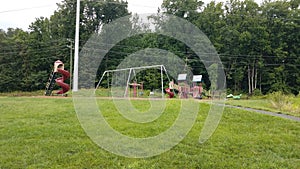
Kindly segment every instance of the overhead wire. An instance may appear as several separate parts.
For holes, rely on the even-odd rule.
[[[224,59],[243,58],[251,58],[255,59],[264,58],[274,58],[279,56],[272,55],[254,54],[238,54],[222,53],[218,53],[218,54],[221,58],[224,57]],[[64,48],[65,46],[67,50],[67,46],[69,43],[73,43],[68,40],[68,38],[61,38],[59,39],[53,39],[50,41],[39,42],[35,44],[37,45],[41,45],[43,47],[39,47],[39,50],[43,50],[43,48],[48,49],[53,48],[54,46],[46,46],[48,45],[52,45],[56,43],[66,43],[64,44],[59,44],[55,46],[55,47],[59,47]],[[101,48],[101,45],[106,46],[111,46],[111,49],[122,47],[128,50],[140,50],[148,47],[135,46],[129,45],[125,45],[121,43],[116,44],[112,44],[100,42],[94,42],[97,46],[99,48]],[[0,54],[16,54],[20,52],[21,51],[13,51],[20,49],[20,45],[14,44],[14,46],[9,46],[2,47],[2,53],[0,49]],[[299,57],[284,56],[283,60],[284,59],[295,59]],[[108,52],[114,53],[117,51],[110,50],[112,51],[105,51]],[[186,54],[183,50],[181,53]],[[205,53],[208,54],[216,54],[214,53]],[[118,53],[120,54],[124,54],[124,53],[123,51],[122,53]],[[87,49],[85,46],[82,48]],[[12,51],[10,52],[5,52],[7,51]],[[129,53],[125,53],[126,54],[131,54]],[[89,42],[89,43],[93,43],[93,42]],[[27,45],[26,43],[23,45]],[[104,50],[105,49],[101,50],[104,51]],[[29,47],[31,46],[26,46]],[[95,49],[90,49],[93,50]],[[181,51],[176,51],[179,52]]]
[[[52,6],[55,6],[53,4],[49,5],[51,4],[47,5],[37,6],[25,8],[14,9],[2,11],[0,11],[0,14],[3,13],[19,12],[19,11],[30,10],[35,9],[44,8]]]
[[[234,54],[222,53],[217,54],[219,55],[221,59],[240,59],[238,58],[245,59],[249,59],[272,58],[276,58],[279,56],[271,55],[264,55],[258,54],[254,55],[254,54],[249,55],[243,54]],[[67,43],[71,43],[65,39],[57,40],[56,40],[44,42],[37,45],[43,45],[52,44],[56,42],[62,42],[62,40],[67,44],[56,45],[54,49],[53,47],[55,46],[45,46],[39,47],[39,51],[34,52],[30,52],[37,54],[47,52],[53,50],[57,50],[57,48],[65,49],[68,50]],[[9,54],[13,55],[14,54],[18,54],[23,51],[23,52],[27,52],[23,50],[20,51],[18,50],[20,47],[16,45],[15,46],[11,46],[6,49],[2,49],[2,52],[0,52],[0,55]],[[145,49],[145,47],[135,46],[131,46],[119,44],[116,44],[112,49],[114,48],[123,47],[127,49],[128,50],[138,51],[139,50]],[[112,54],[118,54],[127,55],[132,53],[116,51],[112,50],[108,51],[97,49],[97,50],[105,52]],[[282,59],[285,60],[296,59],[299,57],[284,56]],[[216,54],[214,53],[202,53],[207,55],[212,54]],[[114,45],[112,44],[108,44],[104,43],[102,45]],[[182,52],[180,53],[185,54],[185,52],[181,51]],[[47,51],[43,50],[45,49],[49,50]],[[101,43],[97,43],[101,45]],[[88,48],[83,47],[86,49]],[[180,51],[176,51],[179,52],[181,52]],[[95,49],[90,49],[93,50]]]
[[[250,58],[256,59],[263,58],[275,58],[279,56],[273,55],[253,54],[234,54],[222,53],[218,53],[218,54],[221,58],[224,57],[224,59],[232,59],[245,58],[249,59]],[[67,44],[62,44],[61,46],[57,45],[54,47],[59,47],[64,48],[65,46],[67,50],[67,45],[71,42],[66,39],[68,38],[62,38],[60,39],[54,39],[50,41],[42,42],[37,43],[37,45],[42,45],[42,47],[39,47],[39,50],[53,48],[53,46],[46,46],[48,45],[59,42],[61,43],[63,42]],[[98,42],[93,42],[98,45],[96,46],[100,49],[101,45],[106,46],[112,46],[112,49],[120,47],[131,50],[139,50],[147,48],[145,47],[120,44],[113,44]],[[20,52],[21,51],[13,51],[20,49],[20,46],[16,44],[14,46],[10,46],[6,48],[8,49],[2,48],[2,53],[1,51],[1,47],[0,50],[0,55],[3,54],[16,54]],[[299,58],[297,56],[293,57],[289,56],[283,56],[286,57],[282,59],[295,59]],[[116,51],[110,50],[111,51],[106,51],[107,52],[116,53]],[[215,54],[213,53],[202,53],[207,55],[211,54]],[[84,46],[83,48],[87,50],[88,48]],[[124,51],[120,53],[117,54],[124,54]],[[104,48],[103,50],[99,49],[96,50],[98,50],[105,51]],[[3,52],[6,51],[12,51],[10,52]],[[131,54],[129,53],[125,53],[126,54]],[[94,50],[93,48],[90,50]],[[183,51],[180,53],[184,53]]]

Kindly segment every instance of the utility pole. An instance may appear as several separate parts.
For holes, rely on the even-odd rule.
[[[79,91],[78,90],[78,73],[79,51],[79,32],[80,16],[80,0],[77,0],[76,17],[76,23],[75,40],[75,49],[74,62],[74,66],[73,83],[73,92]]]
[[[70,89],[72,89],[72,78],[73,74],[72,76],[73,68],[73,48],[74,50],[73,45],[74,41],[71,39],[67,39],[68,42],[70,42],[70,45],[67,45],[68,48],[70,48]]]

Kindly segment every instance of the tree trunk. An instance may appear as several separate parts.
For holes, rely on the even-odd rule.
[[[261,94],[262,92],[262,84],[261,86],[262,80],[262,74],[260,70],[260,85],[259,83],[260,87],[259,85],[260,89]]]
[[[256,68],[252,67],[251,78],[251,94],[253,94],[254,88],[254,75],[255,69]]]
[[[256,67],[255,69],[255,78],[254,89],[257,89],[257,84],[258,78],[257,80],[258,76],[258,72]]]
[[[249,64],[248,66],[248,93],[250,96],[251,92],[251,72]]]

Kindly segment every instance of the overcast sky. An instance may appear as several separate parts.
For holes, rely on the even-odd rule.
[[[1,2],[0,9],[0,28],[5,30],[9,27],[16,28],[22,28],[23,30],[27,30],[30,24],[36,20],[34,19],[42,16],[47,17],[51,16],[57,8],[56,4],[63,0],[6,0],[3,2]],[[129,4],[128,5],[129,11],[136,13],[156,13],[158,8],[162,3],[163,0],[127,0]],[[210,0],[204,0],[205,3]]]
[[[36,20],[34,19],[42,16],[47,17],[51,16],[57,8],[56,4],[63,0],[8,0],[1,3],[0,8],[0,28],[5,30],[9,27],[16,28],[16,27],[21,28],[24,30],[27,30],[30,24]],[[163,0],[127,0],[129,4],[129,10],[135,13],[156,13],[158,8],[161,4]]]
[[[41,16],[48,17],[53,14],[54,11],[57,7],[56,2],[61,2],[61,0],[7,0],[3,2],[1,2],[0,9],[0,28],[5,30],[9,27],[17,28],[16,27],[26,30],[31,23],[35,21],[35,18],[39,18]]]

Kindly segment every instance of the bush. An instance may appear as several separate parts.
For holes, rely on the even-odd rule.
[[[253,92],[253,96],[262,96],[263,95],[261,91],[259,89],[255,89]]]
[[[274,92],[268,95],[268,97],[273,107],[280,110],[284,110],[282,109],[287,106],[291,106],[292,102],[291,104],[289,96],[285,95],[280,91],[278,92]]]
[[[233,94],[233,90],[228,88],[226,89],[227,91],[226,90],[227,94]]]
[[[300,107],[297,105],[293,103],[294,96],[292,95],[286,95],[282,92],[280,91],[278,92],[274,92],[268,95],[268,98],[271,103],[273,107],[281,111],[293,112],[297,113],[300,112]]]

